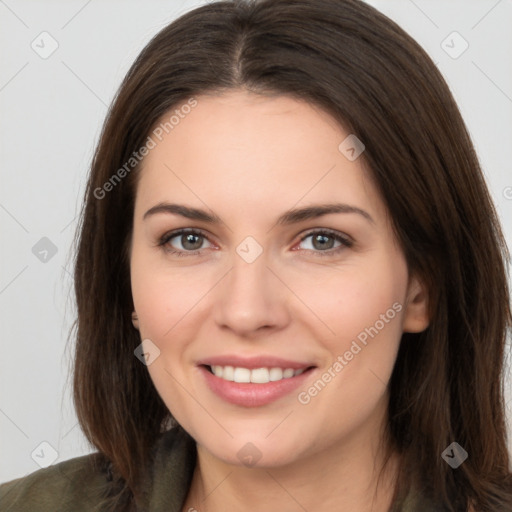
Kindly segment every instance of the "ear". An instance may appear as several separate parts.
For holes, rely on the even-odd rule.
[[[405,332],[418,333],[423,331],[429,326],[428,297],[428,292],[425,284],[416,277],[412,277],[409,282],[406,299],[405,309],[403,317],[403,331]]]
[[[135,311],[133,311],[132,314],[132,323],[135,329],[138,330],[139,330],[139,322],[138,317]]]

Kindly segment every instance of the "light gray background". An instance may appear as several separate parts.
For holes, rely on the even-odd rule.
[[[38,463],[58,462],[92,451],[79,430],[70,399],[69,363],[72,352],[66,337],[74,315],[69,251],[88,167],[108,105],[129,66],[150,38],[177,16],[202,3],[190,1],[125,1],[100,0],[44,1],[0,0],[0,104],[1,108],[0,143],[1,164],[0,213],[1,238],[0,305],[2,356],[0,360],[0,482],[22,476],[39,469]],[[512,241],[512,58],[512,0],[373,0],[369,2],[395,20],[427,50],[451,86],[473,138],[510,245]],[[44,263],[31,250],[43,236],[51,240],[58,252]],[[57,50],[44,60],[31,48],[33,40],[41,52],[51,49],[52,39],[39,35],[46,30],[58,44]],[[470,46],[456,59],[465,42],[457,35],[448,37],[455,30]],[[509,392],[507,399],[511,419],[512,398]]]

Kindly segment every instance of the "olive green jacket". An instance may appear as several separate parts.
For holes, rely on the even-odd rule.
[[[71,459],[37,471],[27,476],[0,485],[0,512],[98,512],[102,510],[101,501],[108,492],[109,484],[108,471],[99,469],[93,462],[96,455],[92,454]],[[196,445],[192,438],[181,428],[174,428],[163,434],[157,442],[151,474],[147,475],[144,490],[144,502],[141,508],[142,512],[181,512],[191,481],[196,461]],[[401,510],[394,506],[390,512],[436,512],[440,510],[427,503],[417,494],[410,494]]]

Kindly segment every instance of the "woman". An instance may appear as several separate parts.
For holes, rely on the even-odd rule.
[[[359,0],[266,0],[259,2],[217,2],[191,11],[164,29],[148,44],[127,74],[107,118],[92,165],[77,244],[75,283],[78,312],[73,394],[80,424],[97,453],[65,462],[1,486],[2,510],[233,511],[255,510],[420,511],[511,511],[512,479],[507,448],[502,384],[506,333],[511,321],[505,269],[506,247],[473,148],[453,98],[434,64],[417,44],[390,20]]]

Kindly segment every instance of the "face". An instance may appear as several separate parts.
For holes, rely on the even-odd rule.
[[[156,389],[174,417],[210,455],[227,463],[278,466],[293,463],[321,452],[341,450],[350,443],[368,441],[385,418],[388,397],[387,387],[403,331],[421,331],[427,326],[425,296],[420,284],[408,274],[406,262],[393,234],[386,208],[360,158],[354,160],[349,141],[339,147],[348,135],[328,114],[307,103],[284,96],[264,97],[241,91],[232,91],[220,96],[196,96],[197,105],[158,138],[144,161],[136,193],[131,254],[131,283],[138,328],[146,351],[152,355],[147,367]]]

